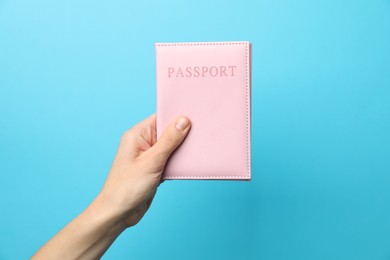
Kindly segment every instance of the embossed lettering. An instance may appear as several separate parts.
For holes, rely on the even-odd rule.
[[[175,67],[168,67],[167,70],[168,78],[179,78],[204,77],[232,77],[236,76],[236,74],[237,66],[233,65],[228,65],[230,66],[197,66]]]

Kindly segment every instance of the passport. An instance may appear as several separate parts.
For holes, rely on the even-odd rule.
[[[251,180],[251,62],[252,44],[247,41],[230,41],[228,42],[189,42],[167,43],[155,43],[156,59],[156,124],[157,138],[159,138],[164,130],[172,120],[181,115],[187,116],[191,121],[191,128],[185,140],[172,154],[166,164],[163,175],[163,180],[180,179],[208,179],[231,180]]]

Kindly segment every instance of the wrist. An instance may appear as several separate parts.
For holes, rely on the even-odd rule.
[[[106,200],[99,194],[83,213],[87,219],[87,221],[90,221],[100,227],[105,231],[114,234],[118,235],[123,232],[126,228],[122,220],[121,214],[111,206],[107,200]]]

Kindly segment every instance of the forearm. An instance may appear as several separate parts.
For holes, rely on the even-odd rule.
[[[89,207],[66,226],[37,252],[31,259],[99,259],[119,235],[124,231],[126,227],[118,217],[102,203],[97,198]]]

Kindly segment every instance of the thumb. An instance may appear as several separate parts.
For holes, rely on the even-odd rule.
[[[189,119],[185,116],[181,116],[176,118],[173,122],[171,122],[161,135],[155,144],[150,148],[152,156],[157,157],[159,162],[165,163],[174,150],[181,144],[187,135],[190,129],[191,123]]]

